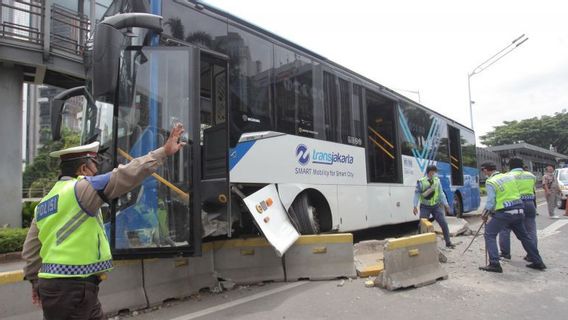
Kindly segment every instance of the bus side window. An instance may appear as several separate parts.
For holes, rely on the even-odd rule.
[[[325,128],[326,133],[326,137],[328,141],[335,141],[337,124],[336,126],[338,105],[337,94],[337,84],[335,75],[324,71],[323,74],[323,90],[324,94],[323,97],[325,120],[326,125]]]
[[[367,159],[369,166],[369,182],[400,182],[397,161],[398,156],[397,152],[396,137],[395,113],[396,107],[395,101],[386,98],[370,90],[366,90],[367,126],[368,124],[367,133],[368,145]]]
[[[463,175],[462,150],[462,145],[460,133],[460,130],[454,127],[448,125],[449,151],[450,163],[451,167],[452,185],[463,185],[464,183]]]

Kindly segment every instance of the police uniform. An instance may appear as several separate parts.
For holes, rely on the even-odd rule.
[[[552,172],[545,172],[542,178],[542,184],[546,192],[545,193],[547,204],[549,216],[551,218],[555,218],[559,217],[555,214],[555,210],[557,205],[557,199],[559,191],[555,176]]]
[[[499,233],[505,228],[512,230],[521,242],[528,255],[529,259],[533,262],[526,267],[542,270],[546,268],[542,260],[535,244],[528,235],[524,225],[524,207],[515,177],[510,174],[502,174],[498,172],[494,172],[486,181],[487,198],[486,211],[495,211],[492,217],[485,227],[485,240],[486,246],[489,256],[489,266],[479,268],[483,270],[495,272],[502,272],[499,261],[499,255],[496,238]]]
[[[514,177],[523,202],[524,220],[524,226],[529,236],[534,242],[538,248],[536,222],[536,208],[534,203],[535,197],[535,191],[536,177],[531,173],[520,168],[516,168],[511,170],[508,174]],[[501,252],[501,256],[509,259],[511,258],[510,241],[510,235],[511,229],[506,228],[499,233],[499,247]]]
[[[436,220],[442,229],[445,242],[447,247],[453,247],[450,238],[448,226],[446,221],[443,206],[448,206],[448,202],[442,189],[440,179],[436,176],[430,178],[426,176],[418,180],[415,192],[414,203],[415,209],[418,205],[418,201],[420,204],[420,219],[424,218],[428,219],[431,215]]]
[[[167,155],[163,147],[135,159],[126,165],[122,165],[107,174],[85,177],[61,177],[49,193],[39,203],[22,251],[22,256],[26,262],[24,269],[25,279],[30,280],[34,289],[38,291],[45,319],[103,319],[104,315],[98,297],[98,285],[101,280],[101,275],[112,269],[112,260],[109,243],[104,230],[100,209],[103,203],[103,198],[114,199],[138,186],[162,164]],[[98,151],[99,142],[88,145],[71,148],[51,153],[51,157],[59,157],[63,161],[95,156]]]

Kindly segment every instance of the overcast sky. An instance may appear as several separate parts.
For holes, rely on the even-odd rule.
[[[347,1],[325,0],[206,0],[211,4],[307,48],[392,89],[419,91],[421,103],[466,125],[470,125],[467,82],[467,74],[523,33],[530,39],[489,68],[471,78],[471,89],[474,106],[474,127],[478,137],[506,120],[517,120],[544,115],[551,115],[568,107],[568,6],[567,2],[546,0],[534,1],[485,0],[465,1],[416,0],[376,1],[351,0]],[[414,100],[418,100],[417,94],[400,91]]]

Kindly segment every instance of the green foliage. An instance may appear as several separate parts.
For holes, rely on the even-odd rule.
[[[28,230],[27,228],[0,228],[0,254],[3,253],[21,251],[27,234]]]
[[[511,144],[521,140],[540,147],[548,149],[551,144],[556,147],[558,152],[564,154],[568,154],[568,113],[565,111],[556,113],[553,116],[543,116],[539,118],[536,117],[519,121],[504,121],[502,125],[494,127],[494,130],[480,137],[482,143],[489,146],[496,146],[506,144]]]
[[[80,144],[80,135],[76,133],[64,128],[62,134],[62,139],[59,141],[50,141],[43,146],[40,150],[38,156],[34,159],[32,164],[26,167],[23,176],[23,189],[30,189],[28,197],[38,197],[43,195],[43,190],[49,190],[56,181],[59,174],[59,170],[58,159],[49,157],[50,152],[70,147],[76,146]]]
[[[22,225],[25,227],[29,227],[33,218],[34,214],[35,207],[39,204],[39,201],[27,201],[23,203],[22,208]]]

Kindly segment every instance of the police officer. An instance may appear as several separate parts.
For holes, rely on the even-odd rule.
[[[502,273],[503,271],[500,265],[496,238],[499,232],[506,228],[511,229],[520,241],[527,252],[531,263],[525,266],[533,269],[542,270],[546,269],[535,244],[528,235],[524,225],[524,206],[514,175],[502,174],[497,171],[494,163],[488,162],[481,165],[482,172],[489,178],[486,180],[487,200],[485,209],[482,216],[483,220],[487,222],[490,212],[494,212],[491,219],[487,224],[485,228],[485,243],[489,256],[489,265],[479,268],[484,271]]]
[[[508,174],[514,177],[523,202],[524,220],[524,225],[530,238],[534,241],[536,247],[538,247],[537,239],[536,220],[536,208],[534,203],[535,197],[535,191],[536,177],[530,172],[524,170],[523,162],[522,159],[514,158],[509,161],[510,172]],[[499,234],[499,245],[501,253],[499,254],[506,259],[511,259],[510,230],[509,228],[504,228]],[[528,260],[527,256],[524,260]]]
[[[446,247],[454,249],[455,245],[451,243],[448,226],[445,218],[443,206],[448,213],[449,211],[449,206],[445,195],[442,189],[440,181],[437,175],[437,167],[434,165],[429,165],[426,170],[426,175],[417,182],[414,199],[414,207],[413,212],[415,216],[420,209],[420,219],[424,218],[428,219],[431,215],[438,223],[442,229]],[[417,207],[420,202],[420,208]]]
[[[113,199],[133,189],[140,184],[162,164],[166,157],[174,154],[186,144],[179,141],[184,129],[179,123],[172,130],[168,139],[163,146],[144,156],[134,159],[128,165],[120,166],[107,174],[97,175],[97,154],[100,142],[53,152],[49,156],[61,158],[61,175],[59,180],[47,195],[39,203],[24,245],[22,256],[26,261],[24,272],[25,278],[32,282],[32,301],[36,304],[41,304],[45,319],[103,319],[104,317],[98,297],[98,285],[103,274],[113,268],[109,243],[104,230],[100,209],[104,200]]]

